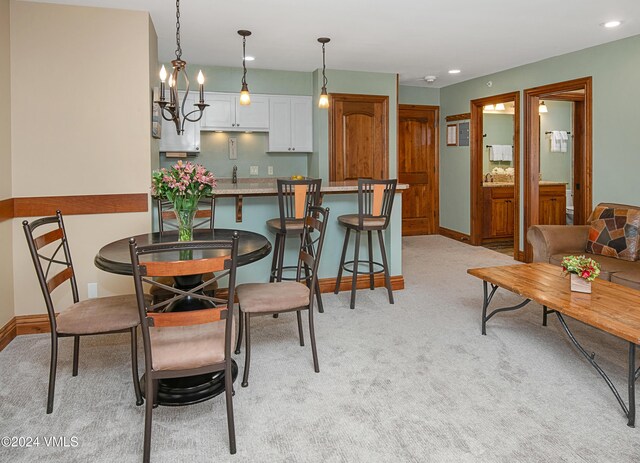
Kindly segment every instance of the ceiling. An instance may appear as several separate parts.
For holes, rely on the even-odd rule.
[[[184,59],[190,63],[240,67],[242,59],[241,39],[235,31],[248,28],[254,33],[247,41],[247,54],[257,58],[248,67],[309,72],[321,67],[321,45],[315,40],[323,35],[332,40],[327,46],[327,68],[375,72],[398,73],[403,85],[440,87],[554,56],[634,35],[640,34],[640,0],[547,0],[525,1],[503,0],[327,0],[314,2],[297,0],[188,0],[181,3],[181,40]],[[159,58],[164,61],[172,59],[175,48],[175,2],[166,0],[43,0],[49,3],[95,6],[150,11],[159,39]],[[613,19],[623,20],[623,25],[614,29],[606,29],[600,24]],[[426,75],[434,75],[438,79],[430,85],[423,80]],[[461,69],[461,74],[449,75],[448,69]]]

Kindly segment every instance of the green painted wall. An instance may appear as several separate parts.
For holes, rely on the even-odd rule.
[[[572,128],[572,117],[573,103],[568,101],[554,101],[544,100],[549,112],[540,114],[540,171],[542,175],[542,180],[565,182],[572,185],[572,161],[573,141],[570,135],[567,145],[567,152],[550,152],[550,136],[544,133],[548,131],[561,130],[571,132]]]
[[[313,91],[312,73],[308,72],[282,71],[277,70],[255,69],[248,67],[247,74],[247,82],[251,93],[262,94],[305,95],[311,95]],[[191,89],[197,89],[197,72],[202,69],[205,79],[205,91],[228,92],[240,92],[242,73],[242,67],[232,67],[210,66],[195,64],[188,64],[187,67]],[[167,70],[171,69],[171,63],[164,63]],[[182,80],[179,84],[179,88],[183,89]]]
[[[593,76],[593,203],[604,201],[636,204],[640,202],[640,184],[637,180],[637,174],[640,169],[640,139],[634,135],[637,130],[637,119],[638,83],[640,79],[640,35],[552,58],[443,88],[440,93],[441,115],[441,140],[446,140],[444,118],[448,115],[470,112],[470,100],[479,98],[587,76]],[[441,226],[469,234],[470,224],[470,169],[469,148],[442,146],[440,160]],[[486,86],[490,80],[493,86]]]
[[[440,89],[436,88],[419,87],[400,85],[398,89],[398,96],[399,104],[430,105],[438,106],[440,103]]]
[[[275,153],[266,153],[268,146],[268,133],[261,133],[225,132],[221,133],[213,132],[201,132],[201,150],[199,156],[189,159],[195,162],[201,163],[214,172],[217,177],[232,177],[233,165],[238,165],[238,177],[249,177],[250,166],[259,166],[259,177],[267,177],[268,165],[274,168],[274,177],[288,177],[295,174],[302,175],[307,175],[307,154]],[[237,138],[237,159],[229,160],[229,137]],[[163,168],[175,163],[176,159],[168,159],[161,155],[160,162]]]
[[[397,175],[397,109],[396,84],[396,74],[372,73],[354,71],[326,70],[328,93],[346,93],[376,95],[389,95],[389,173],[391,179]],[[322,72],[314,71],[313,76],[314,88],[313,92],[314,98],[314,152],[309,158],[309,174],[327,179],[329,178],[328,133],[328,111],[317,107],[317,101],[322,85]]]
[[[513,145],[513,114],[483,114],[482,121],[482,130],[487,135],[484,139],[483,146],[483,153],[482,174],[489,172],[495,167],[500,167],[504,168],[513,166],[513,162],[503,161],[489,161],[489,149],[486,145]]]

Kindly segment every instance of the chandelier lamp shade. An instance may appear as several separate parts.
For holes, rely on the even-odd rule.
[[[240,94],[240,99],[239,101],[240,105],[250,105],[251,101],[248,86],[246,80],[247,69],[246,68],[246,38],[252,34],[251,31],[245,30],[238,30],[237,33],[243,37],[243,71],[242,84]]]
[[[189,81],[186,69],[187,63],[182,58],[182,51],[180,41],[180,0],[176,0],[176,59],[171,61],[172,67],[172,72],[168,75],[167,70],[163,64],[159,74],[160,80],[160,99],[154,102],[160,106],[163,119],[174,122],[178,135],[182,135],[184,131],[185,122],[197,122],[202,118],[204,109],[209,105],[204,102],[204,76],[200,70],[197,77],[199,88],[199,102],[194,105],[196,109],[187,108],[187,102],[190,88]],[[178,82],[181,77],[184,83],[184,93],[181,100],[178,91]],[[165,83],[168,76],[169,95],[169,99],[165,99]]]
[[[318,107],[322,109],[329,108],[329,100],[326,86],[327,86],[326,70],[325,55],[325,47],[326,43],[330,42],[330,38],[322,37],[317,39],[318,42],[322,44],[322,55],[323,59],[322,76],[323,82],[319,99],[318,103]]]

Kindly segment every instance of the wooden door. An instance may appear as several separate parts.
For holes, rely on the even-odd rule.
[[[399,110],[398,143],[398,181],[409,185],[409,189],[404,191],[402,201],[402,235],[438,234],[439,222],[438,152],[438,133],[437,129],[439,113],[438,107],[430,106],[400,105]]]
[[[329,123],[329,139],[330,181],[356,180],[360,178],[388,179],[388,96],[339,94],[330,94]]]

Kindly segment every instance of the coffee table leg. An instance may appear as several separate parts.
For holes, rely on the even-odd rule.
[[[637,371],[635,365],[636,349],[636,345],[630,341],[629,348],[629,353],[628,392],[629,396],[628,425],[630,427],[635,427],[635,414],[636,410],[635,401],[635,383],[640,373],[640,367]]]
[[[486,322],[498,313],[503,312],[517,310],[523,307],[528,304],[532,300],[526,299],[521,303],[515,306],[499,308],[494,310],[488,315],[487,314],[488,307],[494,295],[498,288],[498,285],[491,284],[491,292],[488,291],[488,282],[483,280],[483,288],[484,296],[483,300],[482,319],[482,335],[486,335]]]

